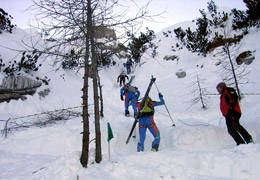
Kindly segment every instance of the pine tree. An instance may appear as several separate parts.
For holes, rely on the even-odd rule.
[[[148,44],[150,48],[154,46],[152,42],[151,42],[155,37],[154,31],[147,28],[147,32],[145,33],[141,32],[139,37],[135,37],[135,35],[130,33],[129,30],[127,34],[130,39],[128,46],[130,50],[130,58],[135,61],[133,62],[139,63],[142,55],[148,48]]]
[[[235,30],[238,29],[244,29],[244,32],[247,33],[247,29],[250,27],[255,27],[253,26],[260,27],[260,20],[259,22],[260,16],[260,1],[258,0],[243,0],[247,8],[247,10],[245,11],[234,9],[232,9],[232,13],[234,14],[233,24],[232,25]]]
[[[1,35],[3,31],[5,31],[11,33],[12,33],[12,31],[15,26],[15,24],[14,26],[11,22],[11,20],[14,18],[6,12],[1,8],[0,9],[0,33]]]

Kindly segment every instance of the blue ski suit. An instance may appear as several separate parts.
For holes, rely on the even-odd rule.
[[[120,90],[120,94],[121,96],[125,95],[125,113],[127,113],[129,108],[130,103],[133,99],[134,100],[138,99],[140,95],[140,91],[136,89],[136,92],[133,92],[129,91],[127,86],[129,85],[127,85],[123,86]],[[133,109],[135,112],[134,106]]]
[[[127,74],[130,74],[131,72],[131,67],[133,63],[132,60],[129,60],[126,62],[126,66]]]
[[[147,127],[153,136],[154,138],[154,139],[152,143],[152,150],[153,148],[157,151],[158,151],[160,140],[160,133],[154,121],[153,114],[149,115],[150,114],[142,115],[141,113],[139,120],[139,129],[140,139],[137,145],[137,151],[139,152],[144,150],[144,142],[146,137],[146,133]],[[151,103],[154,107],[157,106],[164,105],[165,103],[162,95],[159,92],[159,97],[160,101],[151,101]],[[140,103],[138,103],[136,111],[140,109]],[[133,104],[133,101],[132,102]]]

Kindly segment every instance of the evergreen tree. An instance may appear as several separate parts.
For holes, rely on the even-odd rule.
[[[71,70],[76,68],[80,68],[81,65],[83,65],[83,61],[81,57],[80,58],[80,54],[83,52],[77,52],[73,49],[71,49],[69,53],[66,53],[66,55],[62,61],[62,68],[65,69],[69,69]]]
[[[235,35],[232,37],[227,37],[230,39],[222,39],[224,38],[223,34],[219,33],[224,26],[226,26],[228,21],[231,16],[232,15],[224,12],[221,13],[217,11],[218,8],[213,0],[211,0],[208,4],[208,10],[210,17],[207,17],[207,13],[203,10],[200,10],[202,17],[197,19],[196,20],[197,29],[193,32],[189,26],[186,30],[184,30],[180,27],[176,29],[174,29],[176,36],[181,42],[189,51],[198,53],[198,55],[201,55],[206,56],[209,51],[217,47],[222,46],[227,42],[232,43],[236,43],[240,41],[243,37],[243,35],[241,34]],[[237,11],[236,13],[242,13]]]
[[[248,14],[248,18],[250,21],[254,21],[254,22],[258,20],[259,20],[260,16],[260,1],[258,0],[244,0],[244,4],[245,3],[247,8],[249,9],[246,10],[247,16]]]
[[[135,35],[130,33],[129,30],[127,34],[131,41],[129,42],[128,46],[130,50],[130,59],[134,60],[137,63],[139,63],[142,55],[148,48],[149,47],[154,47],[154,44],[151,42],[155,37],[154,31],[147,28],[147,32],[145,33],[141,32],[139,37],[135,37]]]
[[[41,53],[36,50],[35,49],[32,53],[24,51],[20,60],[9,61],[8,63],[4,63],[1,58],[0,63],[0,70],[2,69],[3,72],[8,76],[16,75],[20,75],[22,73],[30,73],[34,71],[38,71],[38,70],[41,66],[42,65],[38,63],[38,60],[41,55]]]
[[[232,9],[232,12],[234,17],[232,22],[232,26],[234,30],[245,28],[247,29],[248,25],[248,19],[247,15],[245,11],[238,10],[236,9]]]
[[[232,25],[234,29],[244,29],[244,32],[247,32],[248,27],[253,27],[255,26],[260,27],[260,20],[259,22],[260,16],[260,1],[258,0],[244,0],[245,5],[246,3],[247,10],[245,11],[234,9],[232,9],[232,13],[234,14],[233,24]]]
[[[11,33],[12,33],[12,31],[15,26],[15,25],[12,24],[11,21],[13,18],[12,16],[8,15],[8,13],[6,12],[1,8],[0,9],[0,34],[4,31]]]

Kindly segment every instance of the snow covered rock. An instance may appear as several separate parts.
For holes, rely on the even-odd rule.
[[[176,74],[176,75],[178,78],[182,78],[186,77],[186,72],[182,69],[181,69],[177,71]]]
[[[250,51],[245,51],[240,54],[239,55],[236,59],[237,64],[240,65],[243,63],[247,64],[247,65],[251,64],[254,60],[255,58],[252,52]]]
[[[12,99],[17,99],[21,98],[24,100],[27,98],[23,95],[32,95],[37,91],[35,90],[43,84],[41,83],[24,76],[20,76],[16,77],[15,76],[11,76],[9,77],[4,78],[2,83],[0,86],[0,102],[4,102],[5,101],[9,102]]]

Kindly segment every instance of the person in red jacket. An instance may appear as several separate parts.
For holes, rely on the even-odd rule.
[[[238,98],[237,94],[234,88],[228,87],[226,85],[223,81],[216,86],[217,91],[221,94],[220,99],[220,108],[222,113],[226,120],[226,124],[228,129],[228,132],[233,138],[237,144],[238,145],[247,143],[253,143],[253,141],[252,137],[246,130],[239,122],[242,113],[239,105]]]

